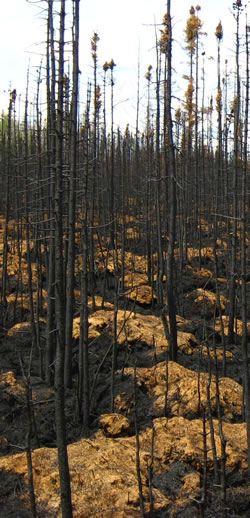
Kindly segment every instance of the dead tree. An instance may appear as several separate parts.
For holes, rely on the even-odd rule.
[[[171,2],[168,0],[167,5],[167,12],[164,19],[164,29],[161,42],[167,58],[167,71],[166,94],[165,102],[166,106],[166,114],[168,145],[168,156],[169,164],[168,168],[169,184],[169,204],[170,208],[169,221],[169,235],[167,261],[166,272],[167,270],[166,296],[167,298],[167,307],[169,319],[169,359],[173,361],[177,361],[177,338],[176,315],[176,306],[174,288],[174,251],[176,236],[176,168],[175,151],[173,135],[173,127],[171,110],[172,90],[172,34],[171,11]]]
[[[65,0],[61,0],[60,7],[59,51],[58,72],[57,116],[56,127],[56,159],[55,182],[55,302],[57,347],[56,354],[55,387],[55,402],[56,424],[58,456],[60,480],[61,506],[63,518],[72,518],[71,491],[67,450],[66,429],[64,403],[65,403],[64,378],[65,350],[65,319],[64,278],[63,257],[62,253],[63,247],[63,167],[64,163],[63,144],[64,83],[64,67],[65,23]]]
[[[73,4],[73,22],[72,35],[73,57],[73,73],[72,94],[70,116],[70,170],[69,193],[69,223],[68,246],[67,274],[66,283],[66,317],[65,340],[66,340],[64,373],[65,379],[65,386],[71,387],[72,381],[72,329],[74,306],[74,293],[75,271],[75,228],[76,192],[76,180],[77,158],[77,131],[78,111],[79,53],[79,8],[80,0],[75,0]]]

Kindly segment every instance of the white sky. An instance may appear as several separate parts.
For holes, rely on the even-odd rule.
[[[140,73],[141,119],[145,119],[145,102],[146,82],[144,78],[148,65],[155,63],[155,36],[154,21],[159,25],[166,10],[166,0],[80,0],[80,64],[81,74],[80,78],[82,110],[85,103],[85,88],[88,80],[92,80],[90,41],[94,31],[98,33],[100,38],[98,49],[100,72],[100,86],[102,86],[102,64],[113,58],[116,64],[115,71],[115,123],[123,125],[128,121],[132,129],[135,125],[135,115],[137,91],[138,55],[140,60]],[[34,5],[24,0],[1,0],[0,63],[0,110],[7,111],[9,90],[15,88],[23,101],[25,94],[27,69],[30,62],[30,99],[35,96],[37,71],[41,61],[41,53],[45,51],[46,23],[41,7],[46,7],[47,1],[30,0]],[[232,13],[232,0],[201,0],[197,3],[201,6],[200,17],[204,22],[203,30],[209,34],[203,40],[206,56],[215,56],[215,62],[206,61],[206,69],[208,84],[207,96],[216,92],[216,64],[217,46],[214,34],[217,24],[221,19],[224,32],[222,47],[222,66],[226,58],[233,60],[235,23]],[[173,34],[174,40],[173,65],[176,70],[174,92],[175,96],[181,95],[178,77],[188,72],[188,58],[181,48],[184,42],[183,32],[193,0],[172,0]],[[245,16],[242,14],[242,24],[245,25]],[[68,0],[67,5],[70,10],[72,3]],[[243,0],[243,4],[249,4],[249,0]],[[214,83],[210,80],[214,78]]]

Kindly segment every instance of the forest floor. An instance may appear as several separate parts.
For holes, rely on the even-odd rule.
[[[73,511],[74,518],[107,517],[142,517],[138,486],[138,452],[143,495],[144,517],[214,517],[250,517],[250,488],[247,476],[247,444],[243,402],[241,334],[243,326],[239,317],[235,322],[234,344],[227,344],[228,307],[227,280],[221,268],[220,277],[216,280],[212,248],[202,248],[202,265],[198,265],[198,251],[190,247],[188,251],[188,261],[181,271],[177,300],[178,355],[177,362],[166,361],[168,346],[155,293],[148,284],[146,273],[146,258],[137,251],[125,253],[126,276],[124,290],[119,295],[117,319],[118,365],[115,378],[114,412],[110,413],[111,403],[110,380],[114,317],[114,267],[112,254],[106,256],[107,285],[103,299],[103,274],[97,275],[95,297],[89,297],[90,427],[88,438],[83,438],[78,416],[77,383],[78,348],[80,329],[80,314],[75,314],[73,330],[73,387],[65,391],[65,405]],[[0,348],[0,518],[28,518],[32,516],[29,502],[26,448],[27,434],[29,425],[26,396],[26,377],[31,364],[30,381],[32,389],[32,454],[37,514],[38,518],[61,517],[54,406],[54,389],[39,378],[39,360],[34,352],[31,363],[32,330],[29,320],[27,288],[16,300],[16,286],[20,260],[10,249],[8,272],[10,293],[8,298],[9,310],[9,324],[2,334]],[[24,249],[21,266],[24,287],[27,274],[27,266]],[[42,344],[45,336],[46,307],[44,303],[44,314],[40,322]],[[76,290],[74,295],[79,303],[80,293]],[[219,287],[220,311],[216,296]],[[221,417],[218,421],[218,394]],[[225,443],[225,456],[220,447]],[[222,471],[225,458],[225,479]],[[43,294],[46,303],[46,290],[44,285]],[[36,281],[34,264],[34,287]]]

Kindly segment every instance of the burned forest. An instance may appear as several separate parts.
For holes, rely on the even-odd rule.
[[[231,4],[233,61],[222,60],[223,20],[215,20],[213,35],[217,50],[212,95],[207,84],[205,35],[200,5],[189,7],[182,43],[189,72],[182,80],[184,85],[182,98],[176,96],[176,72],[175,35],[170,0],[166,2],[161,25],[155,25],[155,62],[148,65],[141,78],[145,94],[144,122],[139,124],[140,97],[138,93],[136,122],[127,121],[123,128],[116,123],[116,72],[120,65],[112,59],[99,63],[100,36],[95,31],[88,46],[93,70],[83,97],[80,82],[79,36],[85,3],[78,0],[47,0],[42,2],[46,31],[43,66],[38,69],[35,96],[28,69],[23,113],[18,107],[18,90],[10,90],[8,110],[2,113],[0,131],[0,518],[104,518],[180,518],[247,518],[250,514],[250,247],[249,92],[249,24],[246,5],[239,0]]]

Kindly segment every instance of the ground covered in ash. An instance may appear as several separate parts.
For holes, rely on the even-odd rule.
[[[114,270],[111,257],[106,263],[108,279],[104,293],[102,274],[98,276],[96,283],[96,297],[89,297],[90,426],[88,437],[83,437],[78,411],[77,386],[78,352],[80,329],[80,317],[76,311],[73,328],[73,387],[65,391],[65,407],[73,510],[74,518],[143,516],[162,517],[248,517],[250,513],[250,489],[247,477],[247,445],[242,378],[242,357],[241,346],[242,324],[240,319],[235,320],[235,343],[227,344],[227,281],[222,277],[215,279],[211,249],[203,249],[203,268],[197,268],[197,253],[190,248],[187,263],[181,272],[181,289],[177,294],[178,362],[168,360],[168,345],[155,292],[148,284],[145,257],[127,253],[126,258],[126,274],[116,313],[117,325],[118,363],[115,379],[114,412],[111,413],[110,375],[112,342],[114,335]],[[32,455],[37,513],[38,518],[60,517],[60,498],[54,405],[54,388],[47,386],[40,376],[39,358],[32,348],[32,330],[29,320],[27,292],[20,301],[15,298],[15,271],[13,259],[9,278],[13,288],[9,296],[9,325],[1,335],[0,354],[1,369],[0,380],[0,516],[4,518],[23,518],[32,516],[29,502],[26,447],[29,424],[27,405],[27,381],[32,390]],[[46,305],[46,286],[43,287],[44,313],[39,324],[42,341],[45,344]],[[141,502],[138,486],[139,474],[142,485]],[[27,266],[23,257],[23,278]],[[79,293],[76,289],[75,296],[79,301]],[[216,295],[219,286],[219,304]]]

